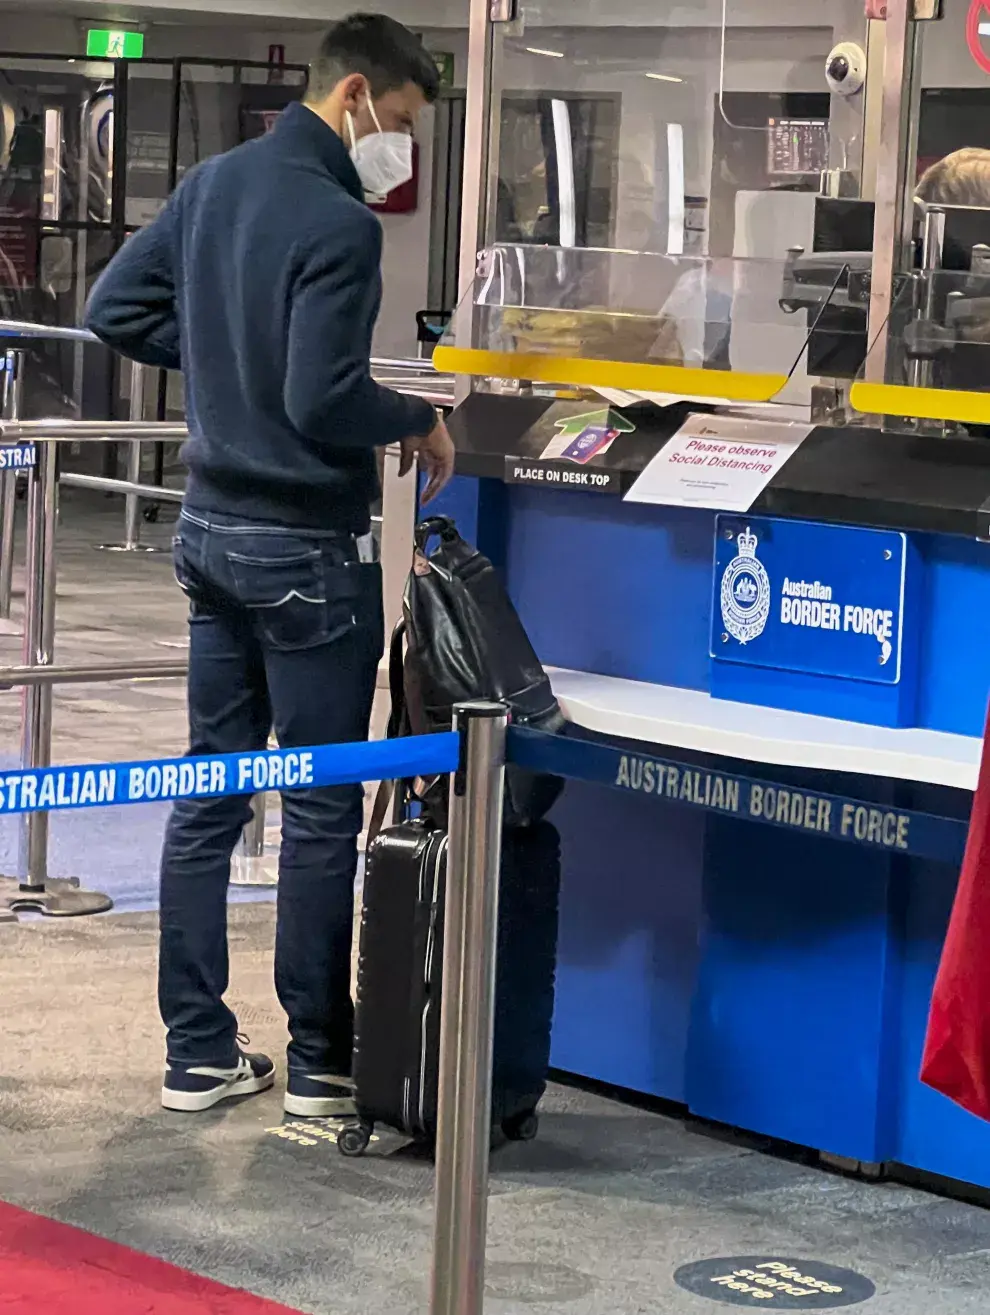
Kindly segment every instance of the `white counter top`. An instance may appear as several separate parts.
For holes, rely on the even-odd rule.
[[[554,689],[569,720],[589,730],[641,742],[774,765],[846,772],[976,790],[982,745],[979,738],[922,730],[897,730],[713,699],[704,693],[554,668],[550,673]]]

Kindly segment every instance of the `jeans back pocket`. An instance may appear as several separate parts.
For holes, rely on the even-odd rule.
[[[355,628],[359,584],[355,568],[342,559],[343,554],[291,536],[257,536],[249,544],[239,543],[237,548],[228,548],[225,553],[238,603],[252,612],[263,637],[273,648],[288,651],[310,648],[334,642]]]

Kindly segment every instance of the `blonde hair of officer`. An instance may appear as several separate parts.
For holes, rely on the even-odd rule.
[[[990,148],[966,147],[951,153],[930,167],[919,181],[915,191],[916,199],[926,204],[974,207],[990,209]],[[971,298],[967,305],[965,317],[956,320],[956,331],[961,342],[990,343],[990,302],[985,298]]]
[[[916,199],[929,204],[936,204],[990,208],[990,149],[967,147],[951,153],[930,167],[918,182],[915,192]]]

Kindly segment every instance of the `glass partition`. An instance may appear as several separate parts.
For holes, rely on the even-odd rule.
[[[884,123],[881,150],[899,156],[903,178],[901,230],[889,305],[875,308],[869,327],[869,351],[849,398],[854,416],[878,418],[884,427],[932,435],[954,434],[962,429],[985,438],[990,419],[987,391],[990,291],[990,128],[990,24],[972,20],[977,7],[968,0],[942,0],[940,5],[926,3],[926,13],[941,13],[936,21],[919,21],[905,71],[902,110],[906,123],[897,139]]]
[[[889,320],[885,346],[874,343],[858,381],[851,390],[850,401],[856,412],[885,416],[888,426],[935,434],[959,433],[961,429],[984,436],[990,434],[990,248],[967,271],[943,270],[906,274],[901,280]]]
[[[856,379],[865,357],[873,206],[862,198],[866,98],[863,89],[869,29],[862,0],[824,0],[816,6],[795,6],[787,0],[697,0],[689,6],[658,0],[618,0],[606,10],[588,0],[520,0],[515,23],[496,25],[489,135],[490,172],[477,278],[435,359],[441,368],[474,375],[591,387],[605,381],[634,392],[782,402],[810,408],[815,381],[824,375]],[[847,65],[827,77],[830,55],[838,46],[847,52]],[[845,72],[859,88],[852,96],[836,90]],[[795,257],[834,256],[809,270]],[[857,268],[850,280],[847,253]]]
[[[898,164],[904,187],[896,199],[902,213],[893,237],[894,275],[891,288],[880,288],[869,321],[869,350],[849,397],[852,418],[877,417],[885,427],[937,435],[967,430],[981,434],[990,416],[985,395],[988,335],[984,310],[988,305],[986,250],[990,235],[990,25],[977,19],[990,15],[973,0],[915,0],[915,23],[901,73],[900,125],[892,112],[875,124],[880,166]],[[886,268],[884,240],[877,249],[877,268]]]
[[[802,406],[820,423],[901,425],[932,433],[987,424],[990,240],[990,24],[972,22],[972,0],[825,0],[812,6],[781,0],[617,0],[605,12],[591,0],[519,0],[515,22],[495,27],[489,134],[490,172],[477,278],[436,358],[445,367],[475,376],[723,399],[757,398]]]
[[[863,3],[834,0],[807,7],[778,0],[694,0],[690,7],[653,0],[617,0],[604,12],[586,0],[521,0],[518,19],[501,42],[492,107],[493,185],[486,235],[487,242],[602,247],[680,255],[783,259],[789,247],[808,239],[809,198],[821,190],[823,177],[833,170],[832,190],[858,196],[861,170],[863,97],[832,97],[825,77],[828,54],[841,40],[867,45]]]
[[[799,369],[826,309],[842,310],[849,293],[848,267],[838,260],[815,271],[818,277],[801,282],[792,257],[782,261],[666,255],[601,249],[502,244],[483,251],[474,284],[435,357],[438,368],[477,376],[620,390],[651,397],[667,394],[749,402],[799,402],[807,381]],[[850,362],[853,375],[863,361],[864,347]]]

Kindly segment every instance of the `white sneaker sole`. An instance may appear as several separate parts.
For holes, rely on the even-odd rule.
[[[179,1092],[163,1086],[162,1093],[162,1105],[165,1109],[178,1112],[191,1113],[206,1111],[227,1100],[262,1093],[272,1088],[275,1081],[275,1072],[266,1076],[245,1079],[204,1092]]]
[[[285,1096],[284,1107],[285,1113],[296,1117],[332,1119],[352,1119],[356,1117],[356,1109],[353,1097],[305,1097],[293,1095],[287,1092]]]

